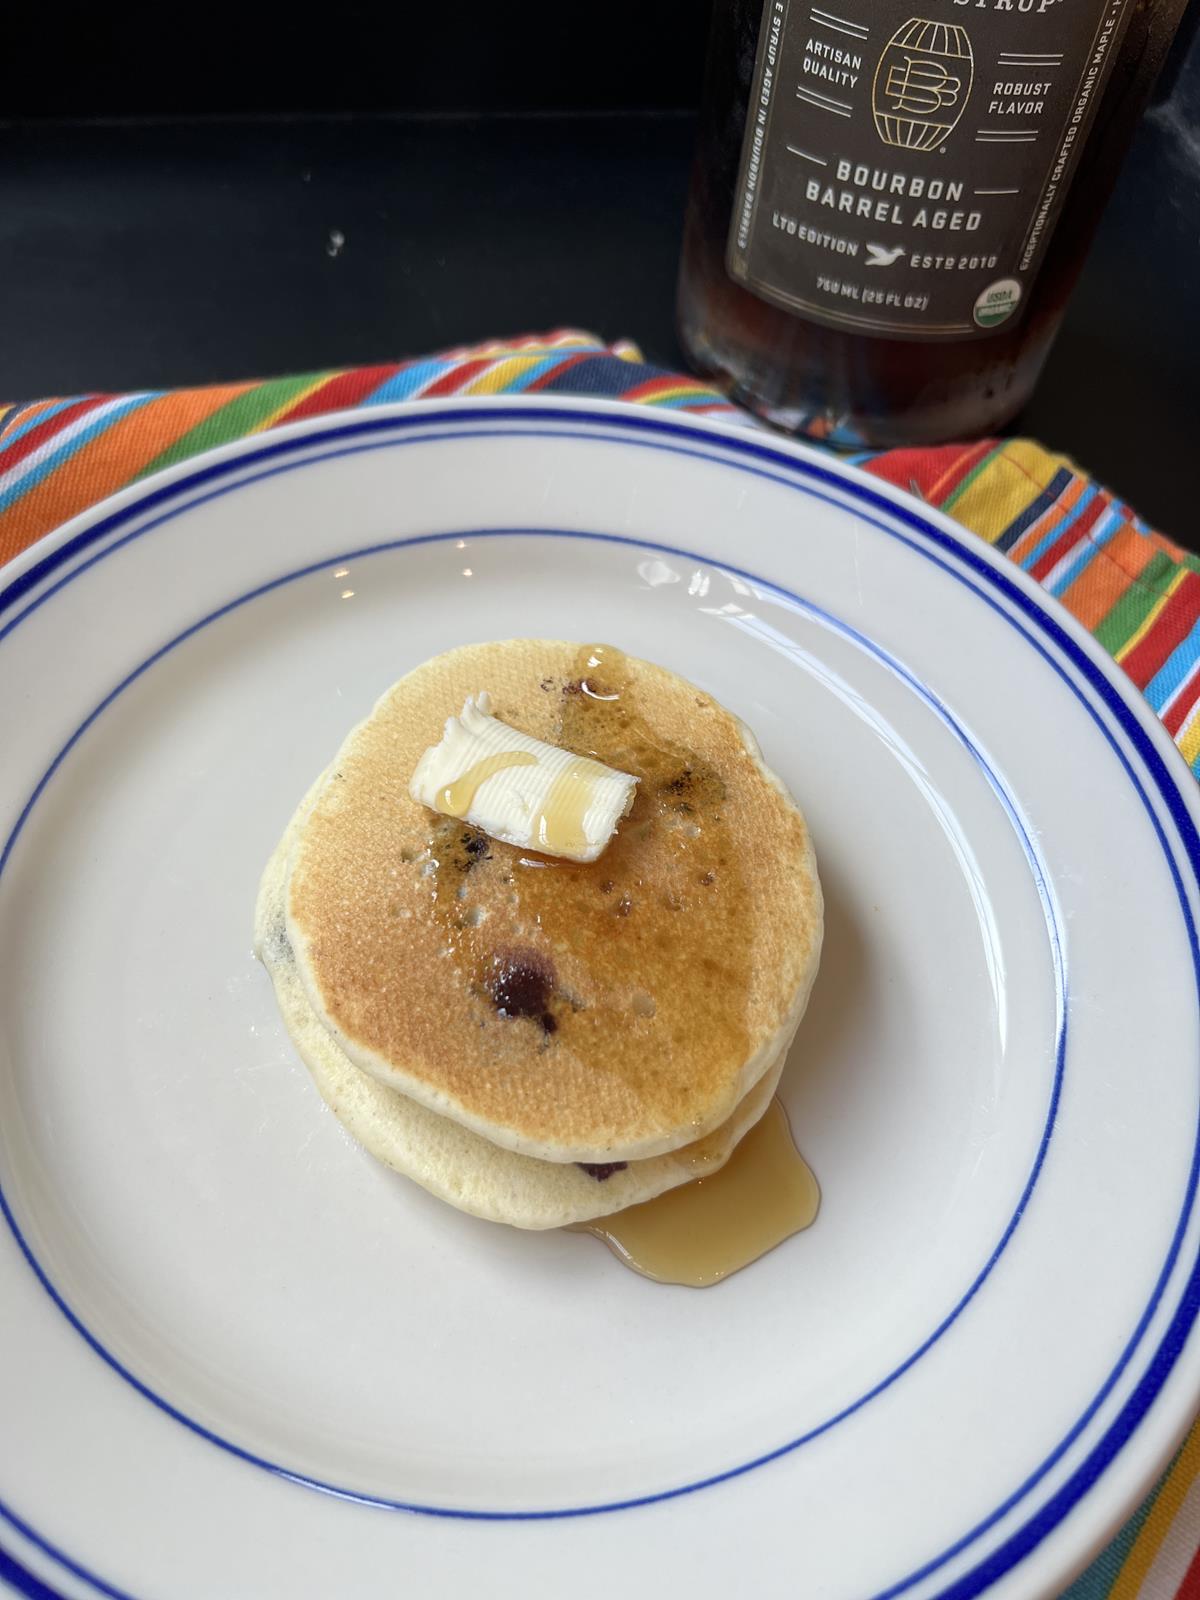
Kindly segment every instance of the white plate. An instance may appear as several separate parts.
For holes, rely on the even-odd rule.
[[[0,1177],[8,1226],[0,1231],[0,1541],[17,1591],[162,1599],[660,1594],[852,1597],[1054,1593],[1118,1526],[1168,1458],[1200,1395],[1197,1343],[1197,799],[1191,778],[1141,701],[1096,647],[1020,573],[919,504],[827,458],[747,433],[606,404],[504,401],[382,410],[250,439],[138,486],[61,531],[3,574],[0,807]],[[427,656],[464,641],[526,633],[613,642],[692,677],[747,720],[810,816],[829,904],[825,963],[782,1092],[824,1192],[818,1224],[712,1291],[662,1288],[632,1275],[590,1237],[519,1234],[457,1214],[376,1165],[341,1133],[296,1061],[249,943],[257,874],[303,789],[384,686]]]

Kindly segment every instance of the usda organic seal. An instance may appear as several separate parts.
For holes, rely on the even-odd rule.
[[[982,328],[989,329],[999,325],[1008,319],[1015,310],[1021,298],[1021,285],[1013,278],[1004,278],[993,282],[981,291],[974,304],[973,313],[976,324]]]

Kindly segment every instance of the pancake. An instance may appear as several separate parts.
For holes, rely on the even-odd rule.
[[[720,1128],[778,1061],[804,1011],[820,954],[822,897],[805,822],[741,722],[682,677],[614,650],[553,641],[514,640],[460,648],[420,666],[388,691],[347,739],[290,838],[283,890],[286,935],[303,995],[320,1026],[354,1068],[500,1148],[549,1163],[641,1162],[688,1145]],[[598,862],[583,864],[521,851],[417,805],[406,789],[421,753],[439,739],[446,716],[484,688],[501,722],[640,778],[634,806]]]
[[[353,1065],[314,1013],[300,980],[285,929],[284,902],[287,852],[309,804],[305,800],[272,858],[262,880],[256,915],[256,950],[270,973],[284,1024],[323,1098],[347,1130],[372,1156],[457,1208],[486,1219],[527,1229],[545,1229],[583,1222],[618,1211],[717,1170],[767,1108],[782,1071],[786,1047],[725,1125],[704,1139],[673,1154],[637,1161],[597,1177],[570,1163],[542,1161],[507,1151],[383,1084]]]

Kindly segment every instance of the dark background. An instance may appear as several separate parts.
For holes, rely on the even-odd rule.
[[[307,16],[220,1],[197,11],[133,4],[107,15],[75,5],[9,8],[0,53],[0,400],[92,389],[169,386],[391,359],[477,338],[572,325],[636,339],[656,362],[680,363],[673,327],[674,278],[707,26],[707,6],[679,0],[612,0],[602,6],[346,4]],[[1200,48],[1193,45],[1199,0],[1193,0],[1175,51],[1128,161],[1039,391],[1018,426],[1086,464],[1173,536],[1194,545],[1191,482],[1200,414]]]

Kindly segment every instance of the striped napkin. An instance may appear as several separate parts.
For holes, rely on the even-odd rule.
[[[0,407],[0,563],[8,561],[56,526],[126,485],[211,447],[288,422],[351,407],[374,407],[394,400],[519,393],[607,397],[745,422],[749,419],[714,390],[689,376],[649,367],[629,341],[607,345],[584,333],[564,332],[458,349],[402,363],[187,390],[66,397]],[[1088,628],[1144,694],[1200,778],[1200,561],[1150,529],[1123,503],[1066,460],[1025,439],[858,455],[859,465],[941,509],[1030,573]],[[1069,1590],[1063,1600],[1200,1600],[1200,1422],[1156,1489],[1105,1552]]]

